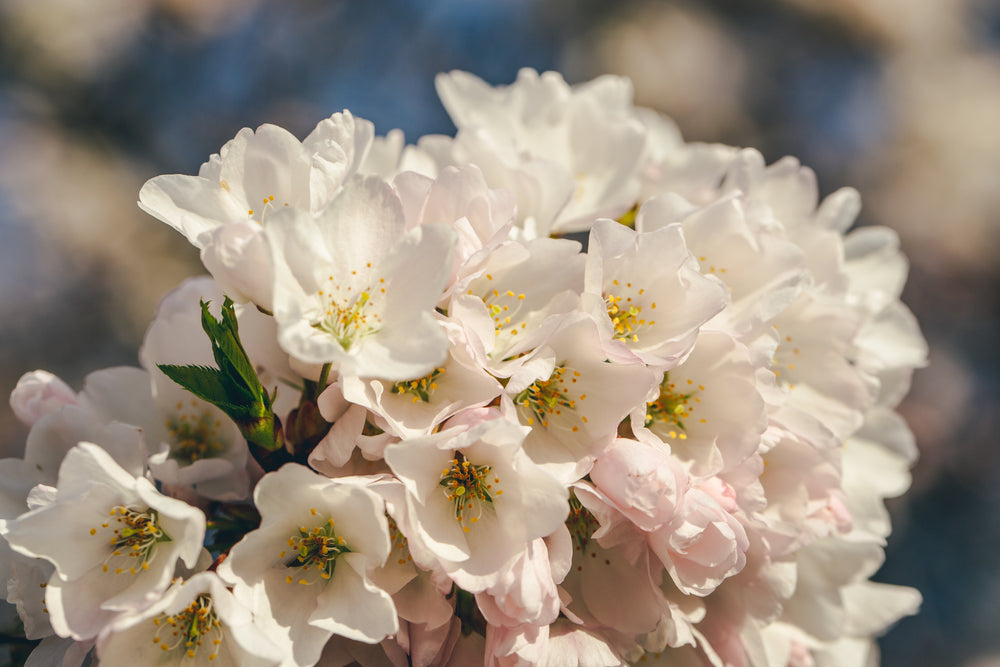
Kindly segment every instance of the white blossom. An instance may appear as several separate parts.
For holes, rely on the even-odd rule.
[[[159,493],[147,479],[133,476],[116,463],[100,446],[83,442],[68,452],[61,466],[55,494],[50,503],[26,513],[4,526],[4,536],[15,551],[27,556],[47,559],[56,567],[47,584],[45,599],[53,627],[59,635],[85,639],[93,637],[120,612],[139,610],[159,598],[172,579],[178,561],[193,569],[201,554],[206,521],[201,511]]]

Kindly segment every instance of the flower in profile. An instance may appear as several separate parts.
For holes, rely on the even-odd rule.
[[[388,593],[372,584],[370,573],[387,560],[391,547],[382,498],[366,488],[360,479],[331,480],[297,464],[288,464],[264,477],[256,487],[253,498],[261,516],[261,526],[245,535],[218,569],[219,575],[234,586],[235,597],[252,610],[261,632],[279,648],[288,664],[315,664],[332,634],[367,643],[377,643],[398,630],[396,610]]]
[[[284,128],[266,124],[254,131],[246,127],[202,165],[197,176],[174,174],[155,177],[145,184],[139,194],[139,207],[176,229],[201,250],[203,262],[229,296],[240,301],[251,300],[266,308],[270,307],[271,272],[260,226],[275,211],[288,207],[315,213],[330,203],[350,175],[356,172],[371,143],[373,132],[372,123],[342,112],[322,121],[302,143]]]
[[[122,615],[102,631],[97,642],[97,652],[103,664],[122,665],[126,664],[173,665],[188,667],[194,665],[217,665],[257,667],[275,667],[281,663],[281,653],[254,626],[251,611],[239,603],[214,572],[202,572],[185,581],[178,580],[165,592],[160,600],[140,612]]]
[[[105,450],[92,443],[81,443],[68,452],[60,468],[57,488],[50,502],[7,523],[3,533],[13,550],[30,557],[43,558],[54,565],[55,572],[47,583],[45,599],[53,629],[61,636],[80,640],[92,638],[119,613],[139,610],[158,599],[173,578],[178,561],[194,569],[203,551],[205,518],[201,511],[181,501],[161,495],[149,481],[126,472]]]

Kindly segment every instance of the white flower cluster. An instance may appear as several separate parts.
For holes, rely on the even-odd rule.
[[[42,639],[29,665],[80,665],[93,650],[102,665],[696,665],[768,667],[871,664],[878,659],[872,638],[920,604],[916,591],[867,581],[880,564],[890,525],[882,500],[906,491],[916,448],[895,408],[927,353],[917,323],[898,298],[908,269],[892,231],[870,226],[845,234],[859,211],[858,193],[845,188],[818,202],[814,174],[789,157],[767,167],[757,151],[683,142],[669,120],[632,105],[630,82],[611,76],[570,88],[558,74],[524,70],[510,87],[492,87],[461,71],[438,77],[438,90],[459,131],[405,146],[398,130],[376,138],[371,124],[345,111],[323,120],[303,142],[275,125],[243,130],[193,175],[161,175],[143,186],[139,206],[188,237],[213,277],[189,280],[163,300],[140,353],[142,366],[93,372],[79,394],[42,370],[24,376],[10,399],[19,418],[31,427],[23,459],[0,460],[0,593],[18,608],[27,638]]]

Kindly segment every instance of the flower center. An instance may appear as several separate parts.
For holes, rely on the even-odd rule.
[[[305,584],[315,583],[318,579],[329,580],[333,575],[337,557],[351,551],[345,544],[344,539],[336,534],[334,519],[329,519],[322,524],[311,529],[305,526],[298,528],[298,534],[289,537],[287,544],[293,555],[289,558],[288,551],[282,551],[279,555],[287,568],[299,568],[302,574],[296,583]],[[291,575],[286,575],[286,583],[292,583],[297,580]],[[312,507],[313,516],[317,515],[317,511]]]
[[[511,335],[517,335],[517,325],[512,326],[512,317],[516,315],[526,297],[524,293],[515,294],[512,290],[501,291],[497,289],[491,289],[484,299],[490,315],[494,322],[496,332],[501,333],[505,328],[509,328]],[[527,324],[522,322],[519,326],[523,329]]]
[[[783,386],[794,390],[794,383],[788,381],[787,375],[794,375],[797,360],[800,355],[800,349],[792,345],[793,340],[791,336],[785,335],[775,350],[772,362],[772,370]],[[786,373],[786,377],[782,377],[782,373]]]
[[[627,227],[634,229],[637,218],[637,215],[641,204],[637,202],[617,219],[617,222]]]
[[[685,425],[683,420],[689,418],[696,407],[691,402],[697,403],[701,401],[696,395],[699,390],[705,390],[701,384],[695,388],[692,380],[686,380],[688,391],[678,390],[675,382],[670,381],[669,373],[665,373],[660,385],[659,394],[655,400],[647,403],[645,426],[649,428],[655,425],[662,425],[670,430],[665,433],[671,438],[676,438],[682,440],[687,438]]]
[[[148,508],[143,510],[121,506],[114,506],[110,511],[110,517],[114,517],[114,528],[110,520],[101,524],[102,529],[112,528],[112,534],[109,540],[112,551],[101,568],[105,573],[110,570],[109,561],[116,561],[119,566],[114,569],[115,575],[127,571],[133,575],[138,573],[138,569],[147,570],[155,554],[156,547],[159,543],[172,541],[158,524],[158,514],[155,509]],[[97,535],[98,528],[91,528],[90,535]]]
[[[167,420],[166,425],[173,443],[170,454],[173,459],[189,464],[201,459],[217,457],[224,451],[224,444],[218,439],[217,432],[222,423],[206,411],[197,416],[193,416],[183,413],[176,417]],[[183,406],[179,401],[178,410]]]
[[[153,639],[153,643],[158,644],[164,652],[183,646],[188,658],[194,658],[198,648],[211,637],[213,651],[209,656],[209,660],[214,660],[217,656],[217,651],[222,642],[223,631],[213,606],[211,595],[202,593],[187,607],[175,615],[162,615],[152,620],[159,629]],[[165,640],[162,635],[169,632],[169,637]]]
[[[655,320],[648,321],[642,316],[643,306],[633,301],[631,296],[621,296],[608,292],[603,295],[607,313],[613,325],[613,339],[634,343],[639,341],[638,331],[645,326],[655,324]],[[616,288],[620,288],[619,280],[612,280],[613,284]],[[632,282],[627,282],[626,289],[632,289]],[[639,297],[644,293],[645,289],[638,289]],[[655,309],[656,305],[652,303],[651,308]]]
[[[566,383],[567,371],[564,364],[557,364],[548,379],[542,380],[537,380],[517,395],[514,399],[515,404],[524,408],[528,413],[526,420],[529,426],[534,425],[536,419],[544,428],[549,426],[549,417],[553,415],[561,415],[564,409],[572,410],[576,409],[576,401],[570,398],[569,389]],[[580,375],[579,371],[571,371],[570,377],[571,383],[576,383]],[[582,394],[581,399],[586,397]]]
[[[382,319],[372,295],[377,291],[370,287],[357,291],[350,284],[344,287],[334,283],[334,276],[329,276],[330,287],[326,290],[319,290],[318,294],[325,303],[324,311],[320,319],[312,325],[335,338],[346,351],[360,339],[379,330]],[[378,293],[385,294],[384,279],[379,279]]]
[[[575,546],[575,550],[583,553],[589,543],[592,536],[600,526],[593,514],[582,505],[575,494],[571,494],[569,500],[569,514],[565,522]]]
[[[386,514],[389,534],[392,547],[392,553],[399,553],[396,562],[400,565],[404,565],[412,560],[412,556],[409,552],[408,547],[408,541],[405,535],[400,531],[396,522],[390,515]]]
[[[495,496],[503,495],[503,490],[494,487],[500,482],[499,478],[491,475],[491,467],[487,465],[475,465],[468,461],[461,452],[456,452],[455,457],[451,460],[449,468],[443,470],[439,484],[443,487],[446,498],[453,503],[456,518],[466,533],[470,532],[469,524],[477,523],[482,514],[484,504],[492,505]]]
[[[435,369],[428,375],[417,379],[397,382],[393,384],[392,389],[393,393],[401,395],[406,394],[412,395],[414,403],[421,401],[428,404],[430,397],[437,388],[437,384],[436,380],[445,373],[445,368],[440,367]]]
[[[481,297],[494,324],[495,335],[497,339],[497,348],[490,353],[503,355],[505,351],[516,339],[520,331],[526,330],[527,324],[526,317],[530,315],[530,310],[526,305],[526,293],[494,287],[494,276],[489,273],[485,273],[486,283],[477,282],[475,286],[467,290],[469,295],[477,294]]]

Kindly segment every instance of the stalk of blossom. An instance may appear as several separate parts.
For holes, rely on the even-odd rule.
[[[82,640],[93,637],[120,612],[140,610],[158,598],[170,583],[178,561],[193,569],[201,554],[205,528],[205,515],[183,502],[161,495],[147,479],[133,476],[114,461],[100,446],[82,442],[67,454],[60,469],[56,494],[50,503],[31,511],[8,523],[4,534],[13,549],[26,556],[44,558],[56,566],[46,588],[46,602],[56,634]]]
[[[385,458],[392,471],[405,484],[407,514],[413,528],[407,538],[430,551],[450,578],[468,592],[481,592],[496,583],[504,566],[522,554],[530,541],[550,534],[562,523],[567,511],[567,491],[565,486],[532,461],[521,447],[529,429],[500,417],[495,410],[481,410],[470,427],[446,428],[440,432],[390,445],[385,449]]]
[[[275,276],[274,309],[280,345],[293,357],[305,363],[331,364],[343,374],[395,380],[411,379],[429,373],[444,360],[447,344],[445,333],[432,314],[449,274],[453,233],[442,225],[421,225],[407,233],[399,199],[387,183],[375,177],[350,179],[341,195],[316,218],[291,208],[275,212],[264,226],[274,262]]]
[[[330,480],[296,464],[288,464],[261,479],[254,491],[254,502],[261,515],[261,526],[245,535],[218,568],[219,575],[234,586],[235,597],[252,610],[259,630],[282,651],[282,665],[315,664],[325,644],[333,634],[373,644],[398,631],[396,611],[388,593],[372,584],[370,572],[384,563],[391,549],[382,500],[358,480]]]
[[[276,210],[287,206],[316,214],[338,194],[345,180],[357,170],[371,143],[374,126],[345,112],[320,122],[310,135],[301,143],[285,129],[264,124],[255,131],[245,128],[201,166],[198,176],[176,174],[159,176],[147,182],[139,193],[139,207],[178,230],[202,251],[203,262],[229,296],[240,301],[251,300],[269,310],[271,302],[271,272],[267,250],[260,232],[260,224]]]
[[[97,651],[103,665],[146,664],[185,666],[206,665],[260,667],[275,667],[281,663],[281,653],[255,628],[250,610],[239,603],[214,572],[202,572],[185,581],[177,581],[165,592],[160,600],[138,613],[122,615],[103,629],[97,641]]]

